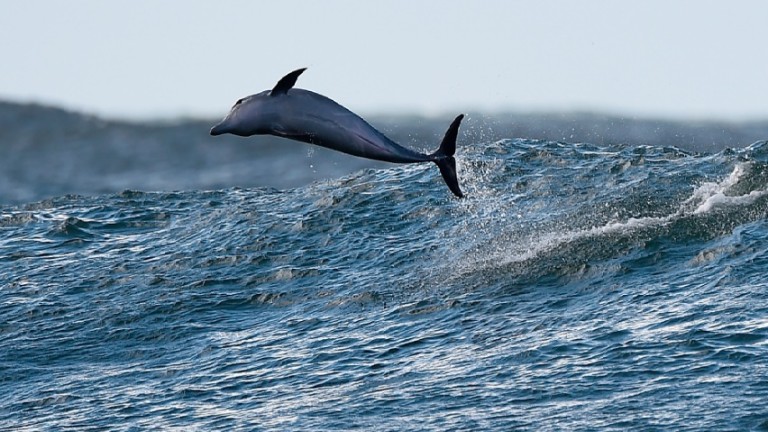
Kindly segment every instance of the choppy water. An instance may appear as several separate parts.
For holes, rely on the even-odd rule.
[[[294,189],[230,189],[168,193],[125,192],[117,194],[61,197],[0,208],[0,429],[9,430],[714,430],[768,430],[768,144],[710,154],[693,154],[671,147],[601,146],[515,139],[466,144],[458,149],[461,181],[468,199],[454,200],[433,165],[388,166]]]

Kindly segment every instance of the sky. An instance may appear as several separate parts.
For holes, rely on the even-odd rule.
[[[286,72],[308,66],[297,85],[324,94],[358,113],[417,113],[430,115],[474,111],[593,111],[631,116],[737,120],[767,119],[768,111],[768,0],[710,1],[706,0],[580,1],[329,0],[313,1],[72,0],[0,1],[0,99],[50,104],[112,118],[219,117],[240,97],[271,88]]]

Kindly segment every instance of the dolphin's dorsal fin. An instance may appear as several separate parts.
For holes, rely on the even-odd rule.
[[[281,78],[271,91],[270,96],[276,96],[280,95],[285,94],[294,86],[298,78],[307,68],[300,68],[288,74]]]

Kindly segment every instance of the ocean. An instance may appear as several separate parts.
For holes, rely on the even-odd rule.
[[[5,104],[0,111],[0,390],[0,430],[72,430],[344,430],[719,431],[768,430],[768,141],[730,142],[758,129],[712,126],[718,133],[704,137],[653,128],[638,136],[638,123],[609,120],[612,136],[586,128],[594,139],[582,141],[575,126],[539,134],[494,136],[507,127],[469,115],[458,138],[457,163],[465,199],[453,198],[433,164],[403,165],[376,163],[281,140],[207,137],[205,121],[124,123],[36,106]],[[391,119],[382,130],[410,147],[435,149],[452,116],[438,119]]]

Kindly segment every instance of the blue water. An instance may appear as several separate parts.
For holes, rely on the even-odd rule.
[[[459,143],[459,176],[468,199],[453,199],[434,165],[390,165],[290,189],[253,188],[74,195],[0,206],[0,430],[554,430],[768,430],[768,143],[703,155],[671,147],[576,144],[517,139]]]

